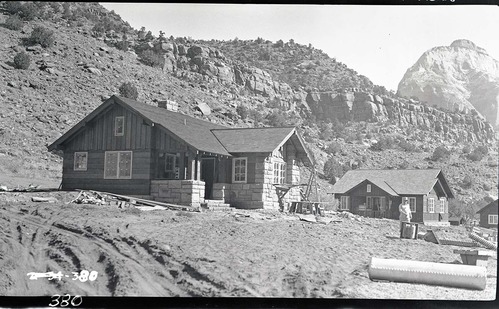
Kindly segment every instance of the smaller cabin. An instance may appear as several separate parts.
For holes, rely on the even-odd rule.
[[[498,226],[498,199],[496,199],[496,200],[488,204],[479,210],[478,209],[477,213],[480,217],[479,224],[481,227],[490,228],[497,228]]]
[[[369,217],[399,219],[399,213],[398,208],[404,198],[408,199],[412,213],[412,221],[431,224],[436,222],[448,225],[448,200],[454,196],[441,170],[437,169],[392,170],[388,169],[375,170],[371,169],[358,169],[349,171],[335,183],[330,194],[334,194],[335,198],[339,200],[339,210],[342,210]]]

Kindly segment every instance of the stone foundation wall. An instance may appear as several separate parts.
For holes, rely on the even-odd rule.
[[[199,207],[201,203],[204,203],[205,189],[205,182],[194,180],[151,180],[151,192],[150,194],[156,201],[189,206],[195,206]]]

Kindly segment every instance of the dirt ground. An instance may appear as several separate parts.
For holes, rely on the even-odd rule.
[[[144,211],[134,208],[119,209],[115,206],[81,205],[67,203],[77,195],[73,192],[18,193],[0,191],[0,296],[30,296],[51,295],[62,292],[86,296],[164,296],[324,298],[464,300],[492,300],[496,298],[497,270],[497,256],[489,260],[486,290],[481,291],[431,285],[371,281],[367,275],[370,257],[401,259],[443,263],[461,263],[460,257],[452,251],[463,247],[436,244],[420,240],[398,239],[399,222],[394,220],[365,218],[358,220],[328,214],[334,221],[326,225],[301,221],[297,216],[268,211],[196,212],[165,210]],[[98,271],[97,279],[91,281],[72,280],[72,273],[82,270]],[[63,273],[61,280],[44,278],[30,281],[29,272],[43,273],[50,271]],[[56,197],[57,203],[38,203],[30,201],[33,196]],[[458,236],[466,235],[465,227],[448,227],[446,232]]]

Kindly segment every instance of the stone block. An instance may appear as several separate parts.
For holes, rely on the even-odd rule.
[[[168,183],[168,186],[173,189],[178,189],[182,187],[182,185],[181,181],[172,181]]]
[[[251,198],[252,201],[261,201],[263,197],[263,194],[261,193],[252,193]]]

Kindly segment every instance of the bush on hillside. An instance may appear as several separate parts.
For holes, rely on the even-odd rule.
[[[335,178],[339,178],[343,176],[347,171],[351,169],[349,165],[345,165],[338,162],[335,158],[336,157],[330,157],[325,163],[324,165],[323,172],[327,179],[329,179],[331,183],[335,184],[334,183]]]
[[[135,85],[134,85],[130,82],[126,82],[122,84],[119,89],[120,95],[121,96],[135,100],[137,99],[138,95],[138,91]]]
[[[481,161],[488,153],[488,148],[485,146],[479,146],[472,151],[468,156],[469,159],[473,161]]]
[[[47,48],[53,46],[54,42],[54,32],[51,30],[41,26],[37,26],[32,32],[31,35],[28,40],[30,44],[35,45],[35,44],[39,44],[43,47]]]
[[[337,142],[333,141],[328,146],[325,151],[326,153],[335,155],[336,154],[340,153],[342,150],[341,144]]]
[[[153,67],[163,67],[165,60],[162,55],[158,54],[151,50],[146,50],[139,55],[140,59],[141,62],[146,65]]]
[[[21,11],[22,3],[19,1],[6,1],[3,6],[6,11],[10,14],[16,14],[20,12]]]
[[[7,28],[11,30],[21,30],[23,27],[23,21],[16,15],[12,15],[8,17],[4,25]]]
[[[286,117],[280,112],[274,110],[265,117],[266,121],[268,125],[274,127],[278,127],[285,126],[287,121]]]
[[[467,189],[472,187],[474,183],[474,178],[472,176],[468,175],[466,175],[463,179],[461,185],[461,187]]]
[[[249,116],[249,112],[247,107],[243,105],[238,105],[236,109],[237,114],[243,119],[245,119]]]
[[[405,140],[400,140],[398,144],[399,147],[406,152],[418,152],[419,150],[414,144],[409,142]]]
[[[23,20],[30,21],[37,17],[40,11],[39,9],[34,3],[28,2],[21,6],[20,11],[20,13],[19,13]]]
[[[431,157],[431,160],[435,161],[444,160],[448,159],[450,156],[450,151],[448,150],[443,146],[438,146],[434,151]]]
[[[465,145],[463,148],[462,152],[465,154],[469,154],[471,151],[471,147],[469,145]]]
[[[382,151],[384,150],[393,148],[395,144],[395,140],[390,136],[383,136],[375,143],[371,145],[370,149],[374,151]]]
[[[28,54],[24,52],[19,52],[21,53],[16,54],[14,58],[14,66],[16,69],[20,69],[25,70],[29,68],[31,60],[29,55]]]

